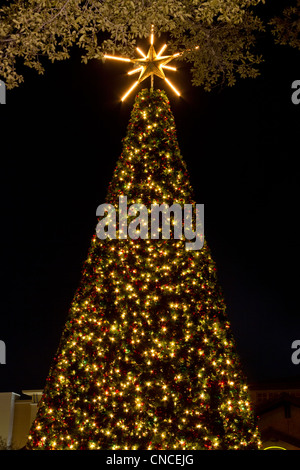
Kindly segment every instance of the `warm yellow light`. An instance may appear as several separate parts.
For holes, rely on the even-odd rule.
[[[160,56],[166,48],[167,46],[167,44],[164,44],[160,50],[157,55],[157,57],[161,57]]]
[[[138,68],[131,70],[133,71],[128,72],[128,75],[131,75],[136,73],[142,70],[143,68],[144,67],[140,67]]]
[[[137,47],[137,50],[143,58],[146,58],[146,56],[141,49]]]
[[[168,84],[179,97],[180,95],[180,93],[179,92],[169,80],[165,77],[165,80]]]
[[[137,85],[138,85],[139,81],[136,81],[133,85],[126,93],[121,99],[121,101],[124,101],[126,98]]]
[[[152,23],[151,28],[150,44],[153,45],[154,43],[154,26]]]
[[[166,65],[162,65],[162,68],[165,68],[169,70],[177,71],[177,68],[175,67],[170,66]]]
[[[153,89],[153,85],[154,75],[156,75],[162,79],[165,79],[168,84],[177,95],[180,96],[179,92],[165,76],[163,69],[176,71],[177,69],[168,65],[167,64],[176,57],[183,53],[177,53],[172,55],[162,56],[163,52],[167,46],[166,44],[163,45],[158,54],[157,55],[154,46],[154,27],[152,24],[151,28],[150,39],[151,44],[147,56],[138,46],[136,49],[143,59],[132,59],[107,55],[104,55],[104,58],[109,58],[126,62],[131,62],[138,65],[138,68],[135,68],[129,72],[127,72],[128,75],[132,75],[138,72],[141,72],[139,78],[122,98],[123,102],[129,94],[138,84],[149,77],[151,78],[151,89]]]
[[[104,55],[104,58],[107,58],[121,61],[130,62],[131,62],[131,59],[127,58],[118,57],[116,56]]]
[[[268,450],[272,449],[277,450],[288,450],[280,446],[270,446],[265,448],[264,449],[264,450]]]

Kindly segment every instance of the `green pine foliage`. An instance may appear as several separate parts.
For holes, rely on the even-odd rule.
[[[246,382],[240,365],[216,274],[216,268],[206,241],[201,250],[186,250],[184,239],[110,239],[100,240],[95,234],[83,269],[81,283],[74,297],[56,356],[48,377],[36,419],[32,426],[27,445],[28,449],[178,450],[207,449],[258,449],[260,442]],[[144,89],[137,95],[120,157],[109,187],[106,202],[113,204],[118,212],[118,196],[128,196],[128,204],[141,203],[148,207],[152,203],[195,203],[187,169],[179,150],[174,120],[166,93],[160,90],[150,91]]]

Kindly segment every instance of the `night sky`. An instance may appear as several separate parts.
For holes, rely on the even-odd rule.
[[[75,51],[69,61],[47,65],[45,76],[30,70],[25,70],[25,83],[7,93],[7,105],[1,107],[1,301],[0,339],[6,343],[7,365],[0,365],[0,391],[16,391],[43,388],[52,359],[55,354],[73,296],[80,282],[82,266],[97,222],[95,208],[104,201],[109,182],[119,156],[133,104],[135,93],[124,103],[120,104],[120,98],[134,80],[127,76],[128,64],[92,61],[87,65],[81,64],[79,54]],[[197,203],[205,203],[205,235],[217,265],[219,281],[223,289],[229,317],[243,366],[249,382],[300,377],[300,367],[291,362],[292,342],[300,338],[299,283],[299,149],[300,107],[291,103],[292,82],[300,78],[299,62],[300,52],[265,41],[261,46],[265,59],[259,79],[240,80],[233,88],[217,89],[209,93],[192,86],[188,69],[183,63],[177,62],[179,72],[167,74],[183,93],[180,99],[159,79],[155,79],[156,87],[166,89],[175,119],[180,149],[188,167]],[[145,39],[141,44],[145,50],[148,46]],[[157,49],[162,42],[157,38]]]

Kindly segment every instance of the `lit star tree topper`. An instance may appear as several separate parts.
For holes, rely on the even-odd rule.
[[[123,102],[135,87],[141,82],[151,76],[151,90],[153,90],[154,79],[154,75],[158,76],[159,78],[164,79],[167,83],[179,97],[180,93],[166,76],[164,69],[176,71],[176,68],[168,65],[166,65],[181,54],[179,52],[172,55],[168,55],[162,56],[162,54],[165,50],[167,46],[165,43],[157,54],[154,45],[154,27],[152,24],[150,39],[150,46],[147,55],[139,48],[136,49],[143,58],[138,59],[134,59],[105,55],[104,58],[112,59],[121,61],[130,62],[137,65],[132,71],[128,72],[128,76],[140,72],[139,78],[124,95],[121,99]]]

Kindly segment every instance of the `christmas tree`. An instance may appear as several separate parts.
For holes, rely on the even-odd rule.
[[[47,379],[39,409],[28,439],[27,449],[181,450],[204,449],[258,449],[259,437],[249,398],[246,381],[242,371],[217,278],[215,265],[205,239],[202,249],[188,250],[184,236],[176,239],[171,228],[170,238],[141,238],[120,237],[100,239],[95,232],[83,270],[81,282],[73,300],[57,353]],[[143,89],[136,97],[122,151],[109,187],[106,202],[114,206],[117,214],[119,210],[119,196],[126,196],[128,204],[142,204],[149,208],[153,204],[192,204],[195,208],[195,201],[186,166],[179,149],[174,120],[165,91]]]

